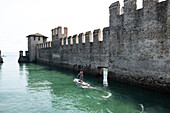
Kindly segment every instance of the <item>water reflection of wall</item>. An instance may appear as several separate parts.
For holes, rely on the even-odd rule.
[[[45,90],[49,90],[49,89],[51,90],[50,86],[48,85],[52,84],[50,80],[51,78],[50,79],[46,78],[46,74],[47,76],[48,72],[47,73],[45,67],[39,65],[27,63],[25,64],[25,68],[28,72],[27,73],[28,91],[33,91],[37,92],[36,91],[40,92]]]
[[[28,84],[28,80],[27,82],[29,73],[27,69],[27,64],[25,63],[20,63],[19,66],[19,78],[23,80],[22,83],[23,81],[24,86],[27,86]]]

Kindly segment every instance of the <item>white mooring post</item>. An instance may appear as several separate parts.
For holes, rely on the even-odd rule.
[[[108,79],[107,81],[108,73],[108,69],[107,68],[103,68],[103,84],[104,86],[108,86]]]

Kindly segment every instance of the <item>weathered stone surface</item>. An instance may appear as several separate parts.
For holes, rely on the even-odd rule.
[[[23,56],[23,51],[20,51],[19,53],[19,57],[18,62],[21,63],[29,63],[29,55],[28,51],[25,51],[25,56]]]
[[[42,35],[38,33],[30,35],[27,36],[28,40],[28,47],[29,55],[28,59],[29,57],[29,62],[36,62],[36,59],[37,55],[36,57],[37,53],[37,44],[44,43],[46,42],[48,37]],[[45,44],[44,46],[46,46]]]
[[[22,58],[21,56],[18,60],[19,63],[29,63],[29,61],[28,57],[24,56]]]
[[[89,31],[85,33],[68,37],[64,37],[67,33],[67,29],[65,29],[65,34],[61,34],[61,27],[58,27],[56,32],[56,29],[52,30],[52,44],[51,48],[38,48],[37,51],[36,61],[56,65],[62,67],[78,70],[83,68],[85,72],[95,75],[100,74],[101,67],[107,67],[109,70],[109,78],[123,82],[137,85],[148,88],[170,92],[170,39],[170,5],[169,1],[166,1],[159,3],[155,0],[144,0],[144,5],[142,9],[136,10],[136,0],[124,0],[125,5],[122,9],[124,13],[120,15],[120,6],[119,2],[114,3],[109,7],[110,17],[110,23],[109,27],[103,29],[103,35],[101,39],[101,30],[98,29],[93,32]]]
[[[166,90],[170,91],[170,87],[168,86],[169,82],[168,78],[170,77],[170,66],[169,61],[170,55],[169,51],[170,43],[167,33],[168,28],[167,27],[168,22],[167,21],[168,10],[168,5],[169,5],[167,1],[158,3],[154,0],[144,0],[144,8],[139,10],[133,10],[134,8],[132,2],[134,0],[125,0],[125,10],[123,15],[116,15],[110,14],[110,30],[111,28],[110,35],[110,48],[109,67],[110,77],[114,78],[119,81],[131,83],[140,85],[144,87],[148,87],[157,88],[161,89],[161,87]],[[119,5],[116,6],[119,7]]]

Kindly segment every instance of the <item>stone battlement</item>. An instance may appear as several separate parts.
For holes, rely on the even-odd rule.
[[[23,51],[19,51],[19,57],[18,62],[27,63],[29,62],[29,52],[27,51],[25,51],[25,56],[23,55]]]
[[[139,0],[124,0],[124,7],[120,7],[120,5],[119,1],[112,3],[109,8],[110,10],[110,14],[115,15],[115,16],[118,15],[132,13],[137,11],[138,10],[137,7],[137,2],[139,2]],[[168,0],[161,2],[158,0],[142,0],[142,2],[143,8],[140,8],[140,10],[152,10],[154,8],[159,8],[159,6],[163,4],[167,4],[168,2]]]
[[[158,2],[158,0],[143,0],[143,8],[139,9],[137,9],[137,6],[136,1],[138,0],[124,0],[124,7],[122,8],[120,8],[120,3],[118,2],[113,3],[109,8],[110,18],[110,26],[112,30],[116,29],[116,25],[118,27],[123,27],[123,26],[128,28],[129,26],[134,28],[139,27],[140,27],[144,24],[143,23],[151,24],[153,21],[162,23],[166,22],[167,18],[168,2],[169,1]]]
[[[51,48],[51,41],[48,42],[37,44],[37,49],[46,48]]]
[[[84,44],[89,43],[94,43],[98,41],[103,41],[103,36],[102,38],[101,34],[102,36],[101,31],[100,29],[97,29],[93,31],[93,33],[90,31],[89,31],[84,34],[85,33],[80,33],[78,36],[76,33],[76,35],[63,38],[60,39],[60,42],[61,46],[66,46],[64,45],[68,46],[67,45]],[[102,32],[103,34],[109,31],[105,28],[104,28]]]

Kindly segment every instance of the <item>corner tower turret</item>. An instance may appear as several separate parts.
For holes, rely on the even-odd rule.
[[[44,43],[46,42],[48,37],[42,35],[38,33],[34,34],[32,34],[27,36],[28,40],[28,46],[29,58],[29,62],[35,62],[36,58],[36,53],[37,47],[36,49],[37,45],[37,44]]]

